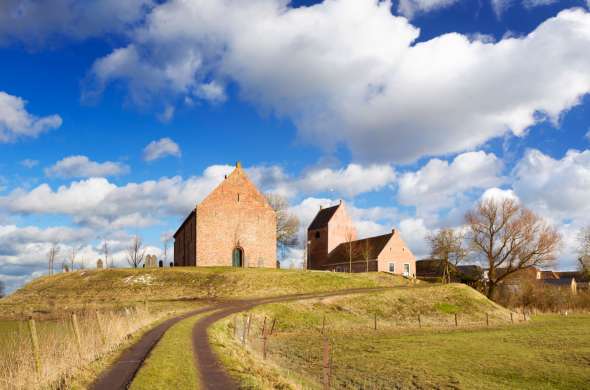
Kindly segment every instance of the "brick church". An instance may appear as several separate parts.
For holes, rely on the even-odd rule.
[[[326,208],[321,208],[309,226],[307,233],[307,269],[326,270],[349,273],[352,259],[352,272],[388,272],[403,275],[409,277],[415,277],[416,271],[416,261],[415,257],[400,236],[399,232],[394,229],[388,234],[357,240],[357,232],[351,219],[347,214],[345,205],[342,201],[337,205]]]
[[[238,162],[235,168],[188,216],[174,235],[174,266],[220,266],[276,268],[276,214],[264,197],[247,176]]]

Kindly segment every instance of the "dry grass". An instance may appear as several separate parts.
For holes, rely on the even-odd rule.
[[[88,368],[89,365],[120,347],[131,335],[164,317],[166,312],[149,312],[140,306],[117,311],[103,312],[97,316],[97,311],[78,315],[78,322],[81,338],[79,347],[74,333],[71,319],[54,321],[37,321],[37,329],[41,362],[41,373],[36,373],[33,349],[27,324],[23,322],[14,324],[11,331],[5,323],[3,331],[3,344],[0,349],[0,388],[19,389],[50,388],[71,388],[71,383],[75,377]]]
[[[183,301],[188,302],[224,299],[240,299],[273,296],[296,293],[330,291],[353,288],[402,285],[408,283],[407,279],[382,273],[352,274],[321,272],[306,272],[298,270],[246,269],[227,267],[178,267],[159,269],[128,269],[88,270],[38,278],[13,294],[0,300],[0,318],[22,318],[27,315],[32,315],[38,318],[50,317],[55,312],[61,310],[83,310],[90,307],[95,308],[109,309],[142,303],[146,298],[154,308],[167,307],[173,302]]]

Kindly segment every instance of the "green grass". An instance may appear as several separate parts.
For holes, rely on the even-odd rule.
[[[62,310],[83,309],[87,307],[96,308],[109,308],[135,304],[147,299],[153,308],[168,307],[171,301],[182,302],[198,300],[239,299],[307,292],[329,291],[350,288],[400,285],[409,283],[403,278],[382,273],[360,274],[331,273],[327,272],[306,272],[295,270],[257,269],[245,269],[226,267],[180,267],[159,269],[127,269],[89,270],[38,278],[6,298],[0,300],[0,318],[17,318],[32,314],[43,316]]]
[[[178,390],[187,389],[194,389],[198,381],[198,375],[195,367],[192,343],[192,330],[194,325],[201,315],[197,315],[183,320],[171,327],[164,335],[150,354],[147,360],[145,361],[131,385],[131,390],[163,389],[174,389]]]
[[[527,323],[507,325],[505,310],[486,300],[471,296],[471,292],[451,285],[416,289],[396,289],[391,291],[309,302],[300,302],[266,305],[255,310],[258,316],[276,316],[280,324],[278,333],[269,341],[270,359],[261,363],[257,345],[246,351],[232,338],[231,319],[215,325],[211,337],[217,340],[219,354],[233,376],[247,388],[266,388],[274,386],[289,388],[321,388],[321,359],[323,339],[319,331],[324,315],[329,315],[327,332],[333,351],[333,387],[349,389],[368,388],[398,388],[527,389],[578,389],[587,388],[590,377],[590,317],[586,315],[564,317],[547,315],[537,316]],[[384,317],[399,309],[406,315],[413,315],[414,305],[403,308],[393,302],[407,302],[417,306],[427,316],[432,318],[449,317],[456,313],[471,326],[465,329],[404,327],[399,316],[395,320],[379,319],[379,330],[373,331],[370,311],[380,311]],[[484,327],[485,312],[492,312],[493,327]],[[473,327],[475,319],[479,321],[479,327]]]

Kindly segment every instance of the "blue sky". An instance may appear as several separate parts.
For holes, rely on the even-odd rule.
[[[285,194],[305,227],[319,207],[345,198],[363,236],[398,228],[418,258],[428,255],[424,235],[443,226],[460,227],[464,213],[484,196],[514,196],[557,226],[564,237],[556,269],[575,268],[576,233],[589,222],[590,176],[590,6],[587,1],[515,0],[407,0],[387,2],[368,0],[296,1],[275,0],[229,1],[97,1],[55,0],[48,2],[10,0],[0,4],[0,278],[12,289],[46,271],[46,254],[52,242],[60,243],[59,263],[78,247],[76,260],[89,268],[100,256],[100,242],[108,240],[116,263],[123,267],[125,250],[131,235],[140,234],[152,253],[160,254],[163,238],[173,232],[188,211],[240,160],[263,191]],[[289,252],[283,264],[297,263],[303,258],[301,247]]]

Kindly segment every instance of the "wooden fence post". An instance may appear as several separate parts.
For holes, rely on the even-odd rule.
[[[377,313],[374,313],[374,330],[377,330]]]
[[[247,337],[249,337],[250,333],[251,322],[252,318],[252,314],[250,313],[248,317],[247,326]]]
[[[458,317],[456,312],[454,315],[455,322],[455,326],[458,327]]]
[[[326,390],[330,390],[330,345],[328,339],[324,336],[323,355],[323,388]]]
[[[514,322],[513,316],[513,312],[510,312],[510,317],[512,325]]]
[[[266,324],[267,318],[265,315],[264,319],[263,324],[261,331],[261,335],[263,338],[266,334]]]
[[[39,377],[42,369],[40,353],[38,339],[36,328],[35,321],[34,319],[30,318],[28,323],[29,327],[30,336],[32,347],[36,372]]]
[[[322,332],[321,330],[322,335],[324,334],[325,330],[326,317],[324,314],[322,324]]]
[[[244,345],[246,344],[246,340],[247,324],[247,317],[248,316],[244,315],[243,327],[242,334],[242,344]]]
[[[268,338],[266,334],[264,334],[263,337],[263,360],[266,360],[267,356],[267,338]]]
[[[76,314],[72,314],[72,323],[77,345],[80,358],[82,358],[82,351],[81,338],[79,330],[78,322]]]
[[[418,314],[418,323],[420,329],[422,327],[421,318],[421,314]]]
[[[276,322],[276,318],[274,318],[272,324],[270,332],[270,335],[272,335],[274,331]]]
[[[236,316],[238,315],[234,316],[234,338],[237,338],[237,332],[238,320],[238,316]]]
[[[486,326],[489,327],[489,313],[486,312]]]

